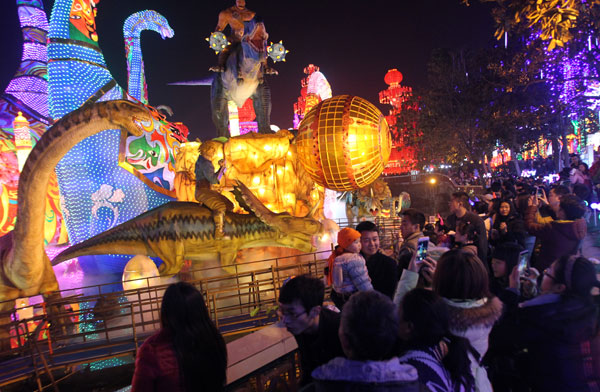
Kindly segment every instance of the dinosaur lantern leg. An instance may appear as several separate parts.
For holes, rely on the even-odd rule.
[[[229,120],[228,105],[224,90],[223,84],[218,74],[213,81],[211,91],[211,98],[212,120],[217,130],[217,137],[229,137],[229,131],[228,126]]]
[[[255,110],[259,133],[266,134],[274,133],[273,132],[270,127],[271,103],[271,91],[265,79],[263,82],[259,84],[255,92],[251,97],[253,101],[254,110]]]

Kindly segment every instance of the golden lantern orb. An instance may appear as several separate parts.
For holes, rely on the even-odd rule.
[[[299,159],[310,176],[317,184],[336,191],[346,191],[365,187],[377,179],[383,171],[391,152],[391,138],[387,122],[379,109],[365,99],[349,95],[341,95],[324,100],[308,112],[300,124],[296,142]]]

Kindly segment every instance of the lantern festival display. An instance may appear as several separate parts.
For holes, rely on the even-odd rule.
[[[387,121],[379,109],[365,99],[349,95],[341,95],[324,100],[308,112],[300,125],[296,143],[299,159],[312,179],[320,185],[333,190],[344,191],[365,187],[377,179],[383,171],[391,153],[391,140]]]

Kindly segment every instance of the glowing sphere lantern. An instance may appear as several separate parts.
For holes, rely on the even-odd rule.
[[[391,150],[391,139],[387,122],[381,112],[373,104],[359,97],[347,95],[341,95],[324,100],[308,112],[300,124],[296,141],[298,156],[310,177],[318,184],[332,190],[345,191],[365,187],[374,181],[379,177],[388,161]]]
[[[128,261],[124,269],[122,280],[124,290],[131,290],[149,286],[149,285],[156,284],[160,281],[158,269],[152,259],[144,255],[136,255]]]

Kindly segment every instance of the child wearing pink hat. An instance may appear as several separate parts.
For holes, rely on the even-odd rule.
[[[358,291],[374,290],[366,266],[365,260],[360,253],[361,247],[360,238],[361,234],[357,231],[351,228],[345,228],[339,231],[337,240],[338,244],[335,250],[328,259],[328,284],[332,285],[331,299],[337,307],[341,310],[345,302],[349,299],[351,295]]]

